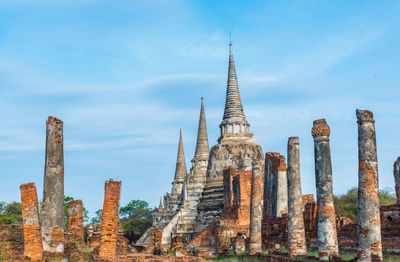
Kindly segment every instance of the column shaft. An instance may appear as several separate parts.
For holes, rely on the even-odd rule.
[[[24,255],[30,257],[32,261],[41,261],[43,254],[42,243],[38,210],[38,204],[37,193],[36,188],[34,183],[29,183],[20,185],[21,195],[21,202],[23,223],[24,241]]]
[[[330,255],[338,255],[338,247],[336,227],[334,204],[332,181],[332,172],[330,148],[329,140],[330,130],[329,126],[327,124],[325,119],[315,120],[312,130],[312,135],[314,139],[315,167],[317,199],[318,229],[317,233],[318,237],[318,248],[320,260],[328,260]]]
[[[103,259],[114,261],[116,255],[117,243],[118,232],[119,218],[119,208],[120,194],[121,182],[109,180],[105,184],[105,192],[103,210],[101,224],[101,237],[100,242],[99,257]]]
[[[288,243],[289,255],[292,256],[306,255],[307,251],[305,233],[303,215],[303,208],[301,188],[300,170],[299,149],[299,141],[298,137],[290,137],[288,141],[288,151],[287,155],[288,159],[287,181],[288,185]]]
[[[358,225],[357,229],[358,243],[358,261],[382,261],[381,227],[380,222],[380,208],[378,192],[379,192],[378,183],[378,169],[375,128],[373,116],[372,112],[365,110],[357,110],[358,136],[359,173],[358,196]]]
[[[252,170],[251,191],[250,221],[250,240],[249,253],[252,255],[259,253],[262,253],[261,222],[262,216],[263,186],[263,176],[262,163],[254,162]]]
[[[56,118],[50,116],[46,123],[46,148],[45,167],[43,195],[42,226],[42,234],[43,250],[50,253],[64,253],[64,168],[63,145],[63,122]]]

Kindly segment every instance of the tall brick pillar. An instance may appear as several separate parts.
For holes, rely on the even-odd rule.
[[[107,260],[114,261],[116,255],[117,247],[118,228],[119,222],[119,208],[121,181],[116,181],[110,180],[105,182],[105,192],[103,210],[101,224],[101,237],[100,242],[99,257]]]
[[[30,257],[32,261],[41,261],[43,254],[42,243],[38,210],[38,204],[37,193],[36,188],[34,183],[29,183],[20,185],[21,197],[22,215],[23,221],[24,243],[24,255]]]
[[[378,167],[376,146],[375,123],[372,112],[365,110],[358,110],[357,108],[356,112],[358,127],[358,145],[359,165],[358,204],[358,225],[357,229],[358,243],[358,261],[382,261],[381,227],[380,222],[380,207],[378,194],[379,190],[378,185]]]
[[[265,175],[264,179],[265,187],[266,193],[265,191],[264,204],[267,206],[263,208],[267,214],[272,217],[280,217],[287,212],[287,193],[287,172],[285,160],[285,157],[275,152],[267,152],[265,156]]]
[[[338,245],[336,227],[334,204],[332,181],[332,171],[329,139],[330,129],[325,119],[314,120],[312,131],[312,135],[314,139],[315,169],[316,180],[317,202],[318,226],[318,248],[320,260],[328,260],[329,255],[338,255]]]
[[[42,233],[43,251],[51,253],[64,253],[64,168],[63,145],[63,122],[56,118],[50,116],[46,123],[46,153],[45,162],[44,185],[42,219]]]
[[[84,241],[84,237],[83,220],[83,207],[82,200],[78,200],[68,203],[68,232],[72,235],[73,235],[74,242],[81,243],[85,242]]]
[[[263,164],[258,162],[253,162],[252,170],[251,191],[250,221],[250,241],[249,252],[251,256],[258,253],[262,253],[262,248],[261,227],[262,217],[263,195]]]
[[[306,244],[305,232],[303,216],[303,208],[301,188],[300,170],[299,151],[299,141],[298,137],[290,137],[288,140],[288,154],[287,152],[288,162],[287,178],[288,186],[288,243],[289,255],[292,256],[306,255],[307,251]]]
[[[396,161],[394,163],[394,172],[393,170],[395,181],[395,188],[397,200],[397,204],[400,204],[400,157],[398,157]]]

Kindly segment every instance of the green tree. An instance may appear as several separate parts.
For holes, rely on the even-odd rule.
[[[100,222],[101,220],[102,211],[103,211],[102,209],[98,209],[95,213],[95,216],[91,219],[91,223],[94,224],[96,224]]]
[[[8,204],[4,202],[0,202],[0,224],[18,224],[22,223],[22,214],[21,203],[17,202],[13,202]]]
[[[131,241],[137,241],[140,237],[152,224],[152,215],[153,209],[149,208],[149,204],[145,201],[141,200],[132,200],[125,206],[120,208],[120,216],[125,236]]]
[[[357,221],[358,201],[358,190],[355,186],[354,188],[352,188],[345,194],[334,197],[335,213],[346,216],[350,218],[355,221]],[[380,205],[382,206],[391,205],[396,203],[396,198],[392,195],[388,189],[380,190],[379,195]]]

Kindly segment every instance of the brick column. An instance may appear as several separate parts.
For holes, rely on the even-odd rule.
[[[397,200],[397,204],[400,204],[400,157],[398,157],[396,161],[394,163],[394,168],[393,172],[395,180],[395,188]]]
[[[63,122],[56,118],[50,116],[46,123],[46,153],[45,162],[44,185],[42,217],[42,233],[43,251],[51,253],[64,253],[64,169],[63,146]]]
[[[288,160],[287,181],[288,185],[288,243],[289,255],[292,256],[306,255],[307,251],[303,215],[303,208],[301,188],[300,170],[299,151],[299,141],[298,137],[290,137],[288,140],[288,152],[287,154]]]
[[[359,165],[358,204],[358,225],[357,229],[358,243],[358,261],[382,261],[381,227],[380,222],[380,207],[378,194],[379,190],[378,185],[378,167],[376,146],[375,123],[372,112],[365,110],[357,110],[356,111],[358,127],[358,145]]]
[[[325,119],[314,120],[312,131],[312,135],[314,139],[315,168],[317,196],[318,229],[318,248],[320,260],[328,260],[330,254],[338,255],[338,247],[336,227],[332,182],[332,171],[330,149],[329,141],[330,129]]]
[[[265,188],[266,192],[264,198],[264,203],[267,206],[264,209],[268,218],[268,215],[272,217],[280,217],[287,212],[287,177],[286,170],[285,157],[275,152],[267,152],[265,158]]]
[[[100,258],[113,261],[115,259],[117,248],[118,227],[119,223],[119,207],[120,195],[121,181],[116,181],[110,180],[105,182],[105,193],[101,224],[101,234],[99,254]]]
[[[263,190],[263,172],[262,167],[263,167],[262,163],[257,162],[253,162],[252,172],[251,189],[251,195],[250,218],[250,241],[249,252],[251,256],[258,253],[262,253],[261,223],[262,215],[262,208],[263,202],[262,204]]]
[[[32,261],[41,261],[43,254],[42,243],[38,210],[38,204],[37,193],[36,188],[34,183],[29,183],[20,185],[21,197],[21,202],[23,223],[24,241],[24,255],[30,257]]]
[[[84,242],[84,238],[83,219],[83,207],[82,200],[77,200],[69,203],[68,204],[68,232],[72,235],[75,242],[82,243]]]

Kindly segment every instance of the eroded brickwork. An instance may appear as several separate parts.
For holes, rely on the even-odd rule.
[[[252,175],[252,171],[238,171],[231,168],[231,169],[224,171],[224,197],[225,199],[224,206],[219,225],[221,229],[222,227],[224,232],[221,236],[229,238],[235,237],[238,232],[245,232],[247,236],[249,235],[250,213],[251,179]]]
[[[264,186],[264,211],[266,216],[279,217],[287,213],[287,179],[285,157],[275,152],[267,152],[265,155],[265,167]]]
[[[0,224],[0,261],[4,260],[15,261],[19,258],[24,257],[24,246],[23,225],[16,225]]]
[[[318,241],[319,260],[328,260],[330,255],[338,255],[338,248],[336,227],[334,203],[333,200],[332,171],[330,149],[329,141],[330,129],[325,119],[314,120],[312,131],[312,135],[314,139],[315,169],[317,195]]]
[[[249,254],[255,254],[262,253],[262,238],[261,234],[262,226],[262,221],[263,199],[263,169],[264,163],[260,162],[253,162],[252,172],[251,189],[251,194],[250,217],[250,237]]]
[[[394,161],[393,173],[395,181],[395,188],[397,200],[397,204],[400,204],[400,158],[399,156],[395,162]]]
[[[150,234],[151,236],[153,252],[154,255],[161,255],[162,253],[162,235],[163,231],[162,228],[156,228],[152,230]]]
[[[288,182],[288,248],[290,256],[304,255],[307,253],[306,244],[304,224],[303,215],[303,208],[301,188],[300,170],[299,149],[299,141],[298,137],[290,137],[288,141],[288,170],[287,174]]]
[[[72,235],[74,236],[75,240],[79,243],[83,243],[84,241],[83,217],[83,207],[82,200],[78,200],[68,203],[68,232]]]
[[[63,145],[63,122],[56,118],[50,116],[46,123],[46,152],[45,167],[44,182],[43,205],[41,226],[43,250],[49,253],[60,254],[64,252],[64,168]]]
[[[24,255],[30,257],[32,261],[40,261],[43,256],[42,241],[41,237],[40,224],[38,210],[38,203],[36,187],[34,183],[28,183],[20,185],[21,197],[21,202],[23,223],[24,241]]]
[[[100,242],[99,257],[103,259],[114,261],[117,251],[118,225],[119,221],[119,213],[120,195],[121,181],[116,181],[110,180],[105,182],[105,192],[103,210],[101,224],[101,237]]]
[[[358,203],[358,226],[357,230],[358,242],[358,261],[382,261],[381,227],[379,207],[378,186],[378,167],[376,147],[375,123],[372,112],[365,110],[357,110],[356,112],[358,127],[358,148],[359,164]]]

